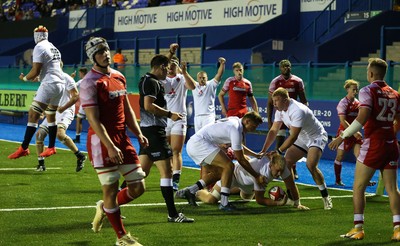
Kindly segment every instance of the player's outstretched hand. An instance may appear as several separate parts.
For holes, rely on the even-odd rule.
[[[179,44],[175,43],[171,43],[173,44],[170,44],[170,52],[174,54],[175,54],[178,48],[179,48]]]
[[[309,208],[303,205],[299,204],[297,207],[298,210],[311,210]]]
[[[344,140],[340,137],[336,137],[338,138],[334,138],[328,145],[328,147],[332,150],[337,150],[337,149],[343,141]]]

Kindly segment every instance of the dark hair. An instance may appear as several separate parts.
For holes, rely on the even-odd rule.
[[[254,111],[252,111],[247,113],[243,116],[243,119],[249,119],[255,123],[259,125],[263,123],[262,117],[259,115],[260,114]]]
[[[121,53],[122,51],[122,49],[121,48],[117,48],[116,51],[116,53]]]
[[[152,68],[163,65],[166,66],[168,66],[169,61],[168,57],[164,55],[158,54],[159,55],[155,55],[152,59],[150,64]]]
[[[86,74],[88,73],[88,69],[85,67],[80,67],[78,71],[83,73]]]

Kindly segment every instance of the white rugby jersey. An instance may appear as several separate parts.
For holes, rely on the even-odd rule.
[[[308,107],[301,103],[293,99],[290,99],[289,107],[288,107],[287,111],[280,111],[276,110],[275,115],[274,121],[281,121],[290,129],[291,126],[301,128],[301,133],[310,138],[319,137],[325,132],[324,128],[322,125],[314,115],[312,111]]]
[[[185,85],[185,79],[183,75],[182,74],[178,74],[174,77],[169,77],[167,76],[165,80],[162,81],[163,84],[165,89],[165,93],[164,97],[167,103],[167,109],[173,112],[177,112],[183,115],[184,116],[186,116],[186,102],[187,92],[188,90]]]
[[[63,72],[65,83],[65,87],[64,92],[61,98],[59,105],[64,105],[69,101],[71,97],[69,91],[75,88],[76,88],[76,84],[73,78],[68,74],[64,72]],[[74,112],[75,112],[75,104],[74,104],[69,108],[73,108]]]
[[[257,183],[252,175],[247,172],[239,163],[235,162],[234,175],[235,178],[240,187],[240,188],[244,188],[241,186],[251,186],[256,191],[265,191],[266,186],[262,186]],[[266,184],[270,183],[273,179],[271,171],[269,166],[270,160],[266,157],[260,159],[254,158],[250,159],[249,162],[252,168],[258,173],[266,177]],[[284,170],[281,174],[281,179],[285,179],[290,176],[290,171],[286,166]]]
[[[60,65],[61,59],[61,54],[57,48],[53,44],[47,40],[43,40],[38,43],[34,48],[33,53],[33,63],[42,63],[42,68],[39,76],[39,80],[43,83],[64,83],[64,77],[63,72]]]
[[[194,110],[195,116],[202,115],[216,114],[215,113],[215,104],[216,92],[220,82],[214,79],[207,81],[205,85],[201,85],[197,82],[195,82],[195,88],[192,92],[194,104]]]
[[[226,144],[230,144],[233,150],[243,150],[242,144],[243,136],[243,126],[240,118],[234,116],[218,120],[214,123],[211,123],[205,126],[197,132],[192,137],[203,139],[215,145]]]

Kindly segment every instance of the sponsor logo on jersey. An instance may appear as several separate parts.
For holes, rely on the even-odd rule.
[[[114,91],[110,91],[109,94],[109,98],[111,99],[118,98],[116,97],[127,95],[127,91],[125,90],[118,90]]]
[[[233,87],[233,91],[241,91],[245,92],[246,90],[246,88],[237,87]]]

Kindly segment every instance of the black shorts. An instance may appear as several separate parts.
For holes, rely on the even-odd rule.
[[[148,139],[149,143],[149,147],[145,148],[141,146],[140,147],[139,155],[146,155],[153,161],[164,160],[169,158],[173,156],[171,148],[167,141],[165,127],[159,126],[153,126],[149,127],[141,127],[141,130],[144,136]]]

